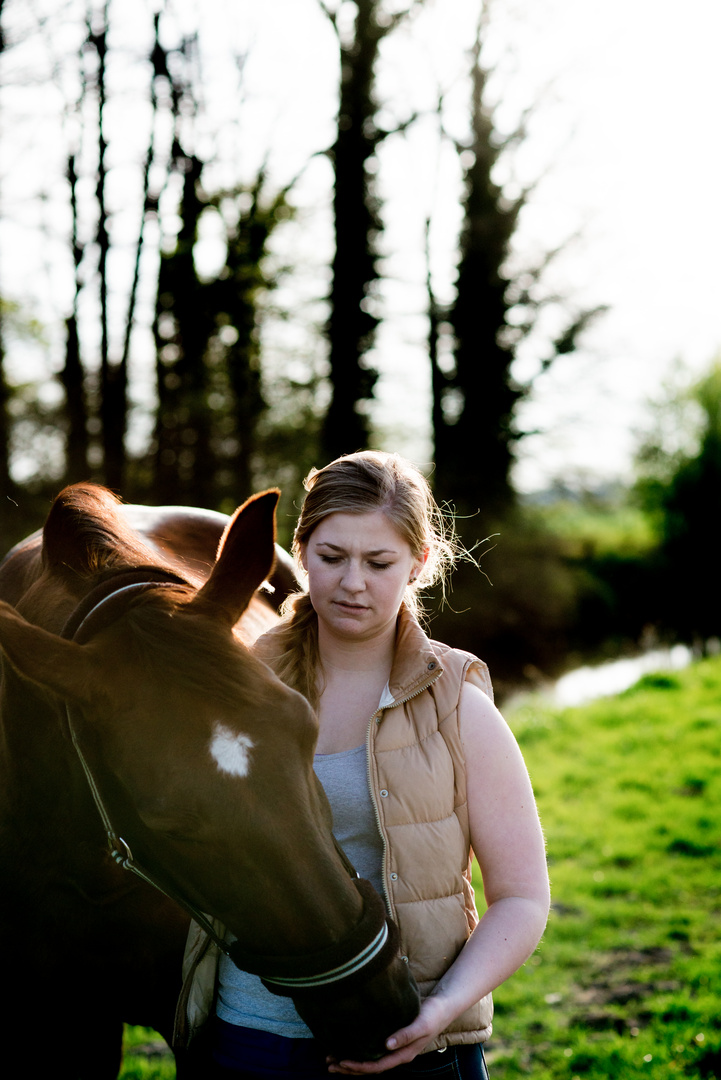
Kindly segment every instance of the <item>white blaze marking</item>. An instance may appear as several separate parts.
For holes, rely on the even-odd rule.
[[[215,727],[214,732],[210,745],[210,753],[221,772],[240,777],[246,777],[250,770],[250,752],[253,747],[253,742],[247,735],[235,733],[225,726],[218,723]]]

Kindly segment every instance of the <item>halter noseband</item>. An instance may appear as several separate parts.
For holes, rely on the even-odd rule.
[[[66,712],[70,736],[104,827],[113,860],[171,899],[186,911],[220,950],[242,969],[260,976],[269,990],[278,995],[295,996],[301,993],[331,991],[341,982],[346,991],[388,967],[398,952],[398,931],[394,923],[388,919],[384,903],[371,884],[358,876],[343,850],[333,838],[337,851],[363,901],[363,914],[360,921],[344,940],[323,951],[303,958],[293,957],[260,956],[247,953],[235,942],[229,944],[218,935],[210,918],[136,862],[129,845],[114,829],[94,777],[80,745],[73,718],[73,705],[66,701]],[[64,638],[82,645],[129,609],[128,603],[150,589],[181,585],[191,587],[185,578],[169,570],[150,566],[119,572],[95,587],[72,612],[60,634]]]
[[[397,927],[388,919],[384,902],[369,882],[356,876],[353,882],[363,900],[363,914],[360,921],[344,940],[318,953],[303,957],[260,956],[246,953],[235,942],[225,949],[227,955],[243,970],[259,975],[268,989],[277,995],[296,996],[300,993],[329,991],[337,994],[337,984],[342,983],[346,992],[363,983],[387,967],[398,954],[399,938]]]

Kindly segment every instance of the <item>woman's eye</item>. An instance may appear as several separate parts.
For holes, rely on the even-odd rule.
[[[389,563],[383,563],[371,562],[370,565],[372,569],[377,570],[384,570],[389,568],[391,564]]]
[[[334,564],[339,561],[339,557],[321,554],[320,557],[323,562],[329,564]]]

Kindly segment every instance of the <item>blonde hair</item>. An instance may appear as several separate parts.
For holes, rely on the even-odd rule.
[[[376,451],[364,451],[338,458],[323,468],[311,470],[303,483],[307,493],[294,534],[292,549],[297,559],[315,528],[330,514],[338,512],[354,514],[382,511],[408,545],[415,561],[428,553],[418,577],[407,586],[404,603],[416,616],[421,612],[418,591],[443,579],[455,560],[456,550],[452,521],[445,519],[434,499],[427,480],[415,465],[398,455]],[[261,656],[285,683],[304,694],[313,706],[317,706],[320,693],[321,660],[318,647],[317,618],[307,593],[298,593],[288,598],[282,608],[284,620],[280,628],[272,633],[272,655]]]

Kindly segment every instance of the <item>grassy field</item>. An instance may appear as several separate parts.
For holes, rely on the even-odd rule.
[[[626,693],[577,708],[560,710],[530,700],[508,715],[531,771],[547,837],[554,901],[545,940],[526,966],[496,994],[496,1030],[487,1048],[492,1080],[531,1076],[536,1080],[624,1080],[721,1076],[721,659],[711,659],[680,673],[647,676]],[[172,1063],[128,1049],[123,1077],[129,1080],[172,1080]],[[147,1046],[150,1034],[131,1028],[129,1039]]]
[[[721,1076],[721,1021],[718,992],[721,955],[721,660],[715,658],[673,675],[647,676],[626,693],[579,708],[556,710],[529,702],[509,718],[522,746],[533,778],[547,838],[554,902],[545,940],[525,968],[497,992],[496,1033],[488,1049],[496,1080],[531,1075],[537,1080]]]

